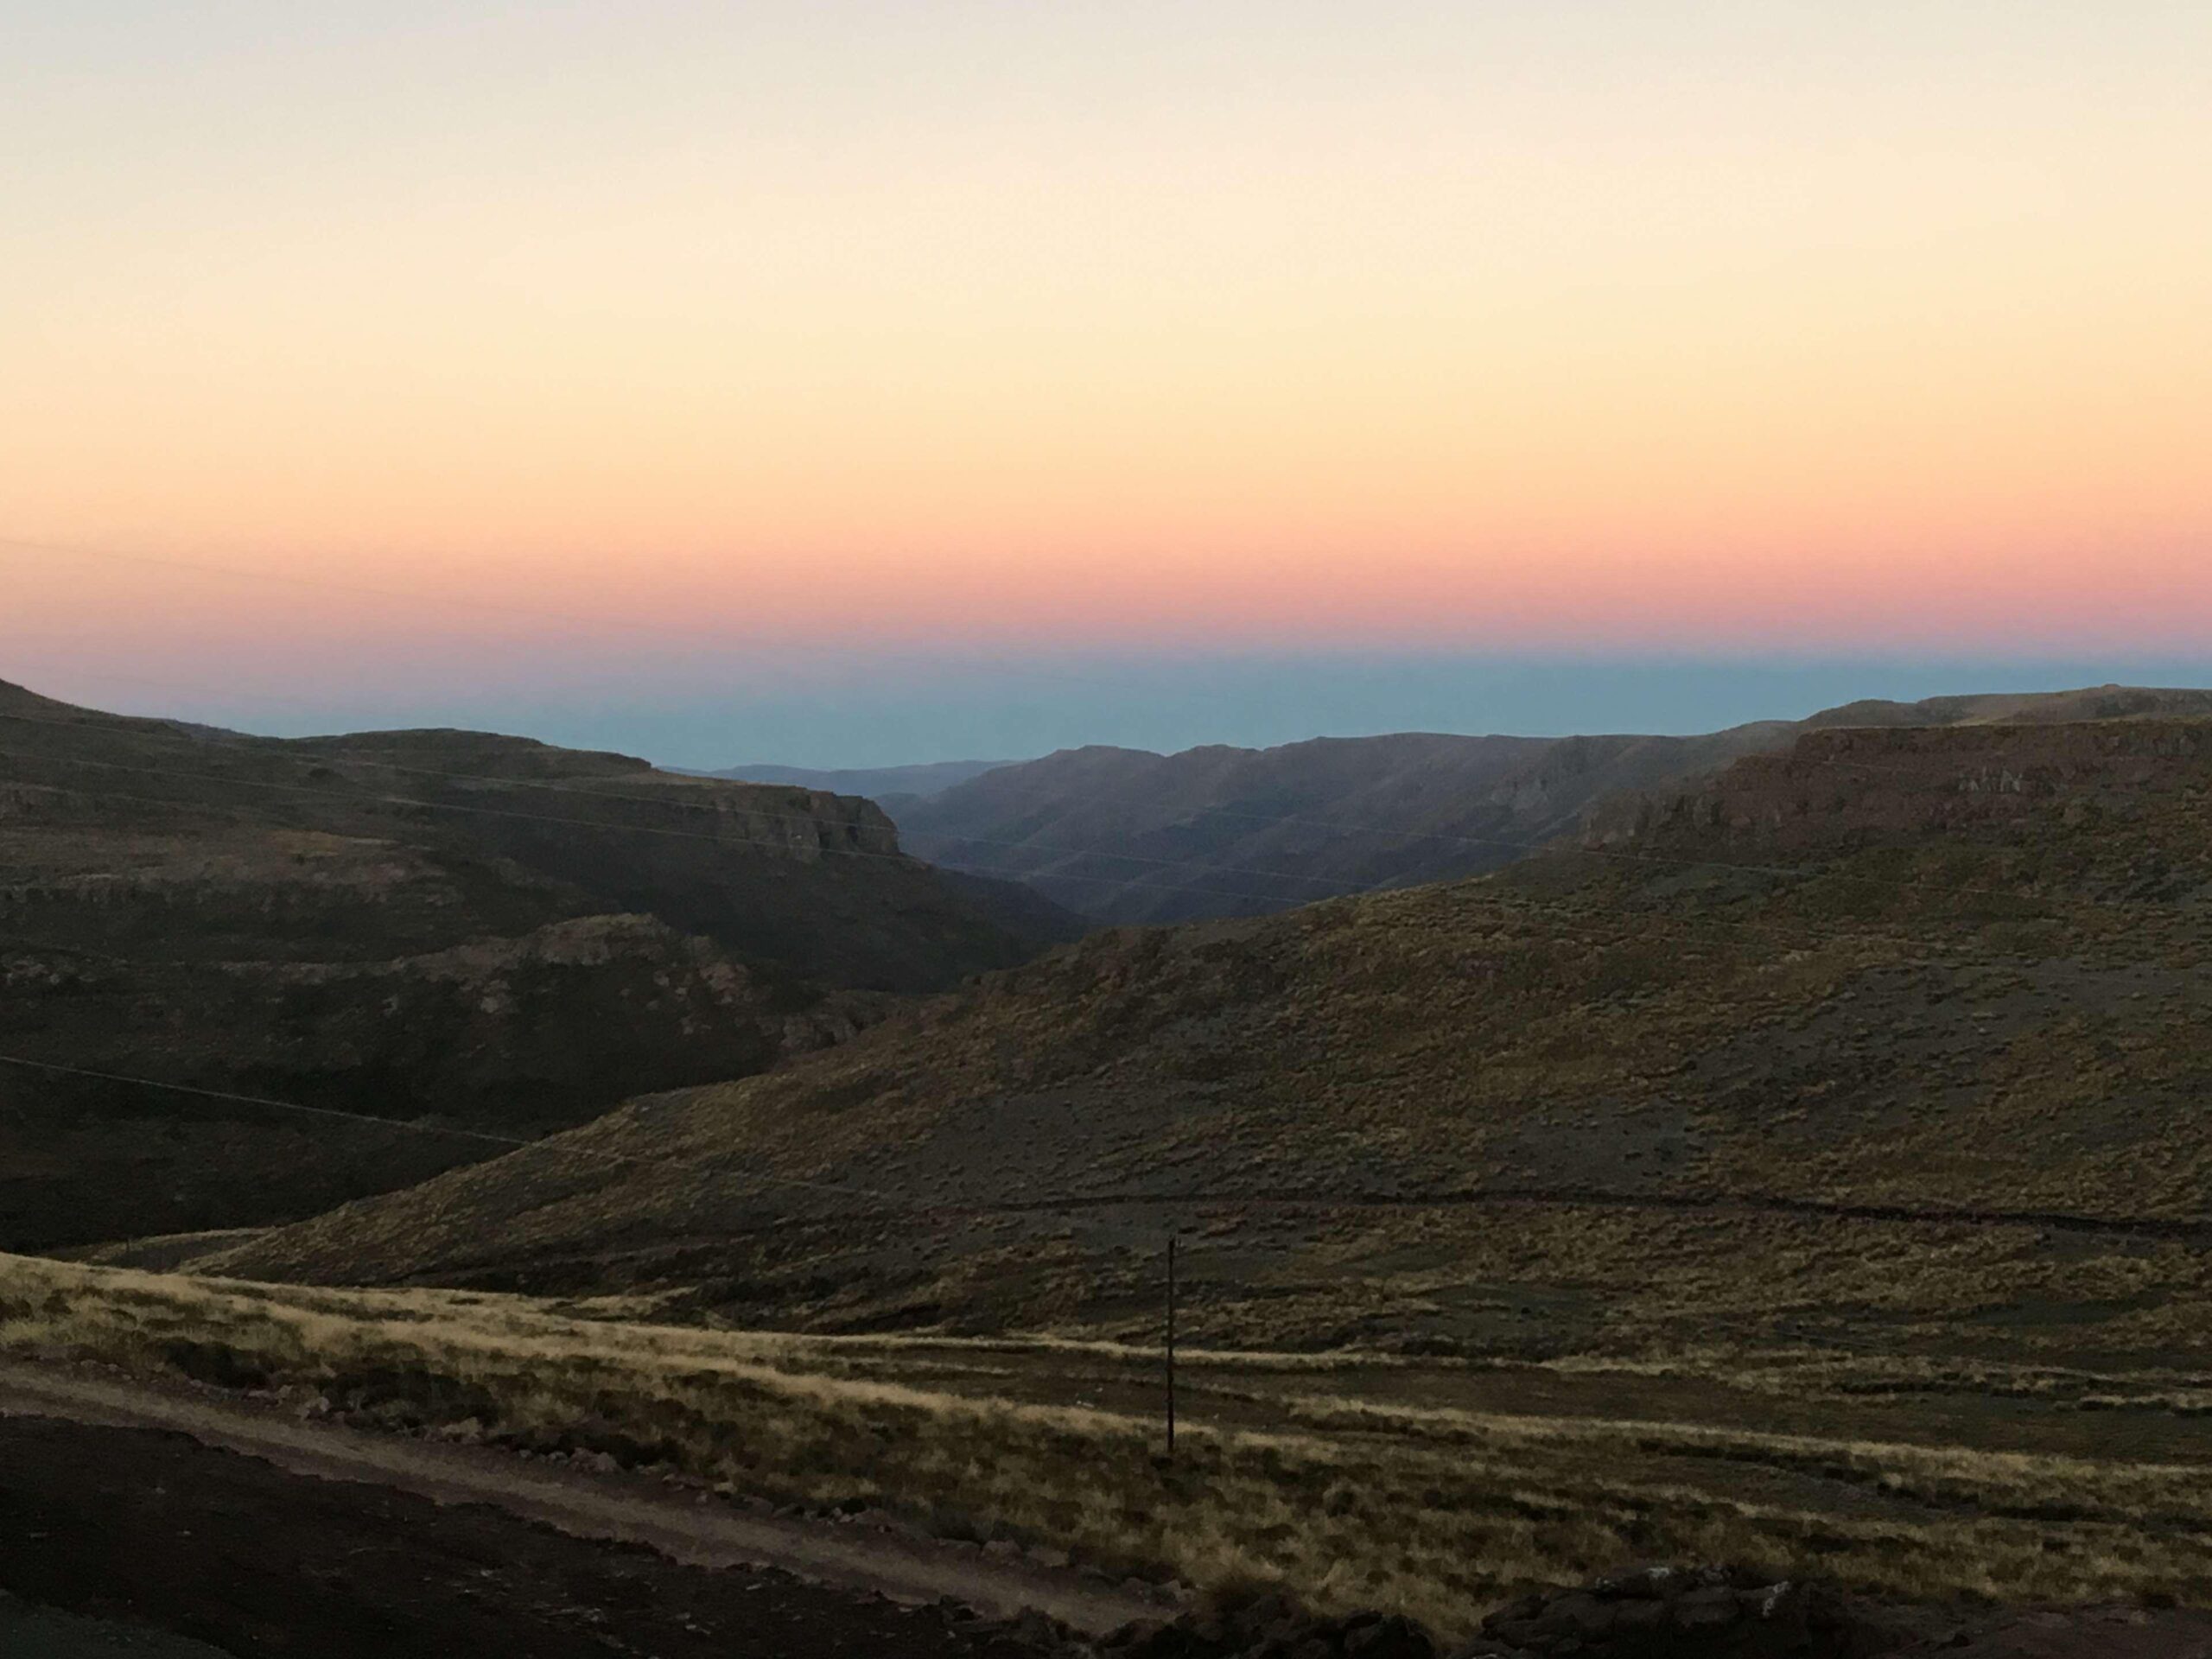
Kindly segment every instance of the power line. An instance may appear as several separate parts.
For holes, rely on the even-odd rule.
[[[1078,1221],[1112,1208],[1180,1209],[1200,1211],[1229,1207],[1289,1213],[1465,1210],[1491,1205],[1571,1206],[1699,1213],[1714,1211],[1914,1225],[2013,1226],[2212,1241],[2212,1217],[2116,1217],[2074,1212],[1938,1207],[1719,1192],[1631,1192],[1590,1187],[1471,1186],[1441,1193],[1271,1190],[1172,1193],[1102,1192],[974,1204],[930,1204],[887,1189],[850,1181],[788,1176],[699,1159],[679,1159],[560,1144],[585,1126],[537,1138],[416,1122],[0,1053],[0,1065],[353,1122],[401,1133],[461,1138],[517,1150],[562,1154],[730,1180],[868,1198],[917,1217],[944,1215],[1057,1216]],[[817,1225],[880,1217],[875,1211],[785,1217],[786,1225]],[[1240,1250],[1302,1248],[1249,1242],[1212,1247]]]
[[[1205,1199],[1154,1198],[1128,1195],[1009,1201],[995,1205],[929,1205],[885,1189],[852,1182],[787,1176],[759,1170],[732,1170],[721,1162],[644,1155],[563,1145],[575,1130],[535,1138],[390,1117],[170,1081],[0,1053],[0,1065],[86,1080],[149,1088],[195,1097],[357,1123],[388,1131],[463,1139],[517,1151],[528,1151],[707,1176],[714,1179],[865,1198],[915,1214],[1056,1215],[1081,1224],[1102,1208],[1157,1203],[1207,1203]],[[827,1215],[799,1215],[779,1218],[784,1225],[815,1225],[876,1217],[879,1211],[848,1211]],[[1283,1203],[1263,1198],[1212,1201]]]
[[[777,1175],[760,1171],[731,1171],[713,1166],[702,1160],[677,1160],[595,1149],[556,1148],[551,1143],[566,1135],[532,1138],[385,1116],[46,1061],[19,1055],[0,1054],[0,1064],[87,1080],[157,1089],[198,1097],[353,1122],[394,1131],[463,1139],[508,1148],[569,1151],[608,1161],[668,1168],[685,1172],[710,1172],[720,1177],[868,1197],[901,1205],[910,1202],[887,1192],[852,1184]]]
[[[341,1120],[517,1147],[535,1144],[527,1138],[448,1126],[420,1123],[274,1098],[139,1077],[0,1053],[0,1064],[89,1080],[151,1087],[194,1096]]]
[[[2000,888],[1953,883],[1913,882],[1833,871],[1817,872],[1798,868],[1748,864],[1724,859],[1696,859],[1586,847],[1567,849],[1557,842],[1492,837],[1281,815],[1270,817],[1224,807],[1206,809],[1214,815],[1251,822],[1306,825],[1340,832],[1393,836],[1405,841],[1416,839],[1519,852],[1575,851],[1590,857],[1647,864],[1738,871],[1776,875],[1796,880],[1812,880],[1823,876],[1848,882],[1884,887],[1921,897],[1934,893],[1987,895],[2016,903],[2049,905],[2054,900]],[[648,625],[620,623],[602,616],[584,617],[538,607],[527,607],[469,598],[445,596],[430,602],[424,596],[360,584],[264,571],[254,571],[195,564],[181,560],[24,541],[17,538],[0,538],[0,544],[71,556],[97,558],[147,567],[166,568],[227,579],[269,582],[342,591],[412,604],[429,603],[536,618],[601,632],[612,627],[637,632],[665,645],[666,631]],[[1188,861],[1161,858],[1103,848],[1072,848],[1034,842],[967,836],[950,838],[967,844],[1008,847],[1081,857],[1097,857],[1184,869],[1198,868],[1262,878],[1271,881],[1292,881],[1370,890],[1369,884],[1297,873],[1217,864],[1194,865]],[[392,796],[353,798],[379,804],[404,805],[425,810],[465,812],[600,830],[626,829],[643,833],[701,839],[728,843],[788,848],[787,842],[767,839],[741,838],[660,829],[654,826],[605,824],[585,819],[568,819],[450,803],[421,801]],[[20,1057],[0,1056],[0,1061],[66,1074],[178,1090],[206,1096],[317,1114],[322,1116],[347,1116],[388,1127],[399,1122],[255,1096],[207,1090],[24,1059]],[[1025,871],[1035,880],[1085,881],[1122,887],[1134,887],[1185,891],[1251,903],[1271,904],[1281,902],[1278,895],[1243,893],[1189,883],[1147,882],[1050,870]],[[475,1131],[437,1128],[429,1125],[404,1125],[423,1132],[450,1134],[520,1148],[543,1147],[543,1142]],[[589,788],[575,788],[546,780],[486,778],[480,780],[511,787],[532,787],[593,795],[605,800],[626,798]],[[754,1177],[758,1179],[904,1202],[893,1195],[850,1185],[800,1181],[795,1178]],[[349,763],[467,781],[470,774],[448,773],[347,756]],[[2179,913],[2174,907],[2142,905],[2117,905],[2098,900],[2069,899],[2063,903],[2092,905],[2134,915],[2154,911]],[[1554,921],[1543,924],[1550,931],[1580,931],[1616,942],[1618,935]],[[1878,763],[1839,758],[1802,764],[1824,765],[1872,771],[1880,769]],[[900,854],[872,854],[866,849],[821,848],[820,852],[905,861]],[[109,796],[112,798],[135,798],[175,810],[207,810],[205,806],[147,798]],[[327,791],[233,779],[216,780],[264,788],[298,788],[298,792],[327,796]],[[65,794],[99,793],[32,784],[18,785]],[[1059,674],[1052,677],[1094,685],[1109,682]],[[1835,937],[1872,941],[1885,937],[1859,931]],[[70,950],[96,957],[105,954],[50,944],[44,948]],[[794,653],[807,647],[785,639],[774,646]],[[1005,867],[985,867],[986,874],[1016,874]],[[1723,923],[1717,925],[1751,932],[1748,925]],[[622,1162],[650,1162],[620,1154],[610,1154]],[[161,775],[156,768],[124,768]],[[108,957],[107,961],[124,962],[129,959]],[[682,806],[705,805],[684,801]]]

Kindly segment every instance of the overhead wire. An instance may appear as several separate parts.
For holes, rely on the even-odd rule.
[[[359,1124],[384,1130],[498,1145],[512,1152],[568,1153],[595,1161],[703,1174],[716,1179],[870,1198],[911,1216],[1054,1216],[1081,1220],[1120,1209],[1176,1210],[1196,1213],[1228,1209],[1302,1215],[1433,1211],[1457,1211],[1500,1206],[1622,1208],[1688,1214],[1720,1211],[1924,1226],[1988,1225],[2212,1240],[2212,1217],[2104,1216],[2072,1212],[1980,1210],[1961,1206],[1916,1209],[1910,1205],[1720,1192],[1637,1192],[1586,1187],[1467,1186],[1440,1192],[1262,1190],[1065,1194],[985,1203],[931,1202],[870,1185],[730,1166],[727,1158],[680,1158],[559,1144],[586,1125],[537,1137],[402,1119],[0,1052],[0,1065],[86,1080],[144,1087],[201,1098]],[[798,1214],[779,1219],[789,1224],[812,1225],[885,1218],[880,1211]],[[1224,1249],[1302,1249],[1238,1241],[1219,1244]]]
[[[314,1105],[277,1097],[194,1085],[99,1069],[81,1067],[15,1054],[0,1053],[0,1065],[86,1080],[145,1087],[222,1102],[357,1123],[385,1130],[495,1145],[512,1150],[548,1150],[569,1131],[546,1136],[531,1137]],[[874,1198],[905,1207],[912,1201],[889,1192],[848,1182],[788,1176],[756,1170],[733,1170],[700,1160],[679,1160],[594,1147],[569,1149],[598,1161],[668,1168],[683,1172],[710,1171],[719,1178]]]

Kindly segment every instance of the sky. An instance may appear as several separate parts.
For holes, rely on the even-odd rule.
[[[1164,747],[1395,729],[1699,729],[1867,696],[2212,676],[2212,7],[2179,3],[1408,0],[842,0],[533,3],[0,3],[0,676],[79,700],[285,731],[387,723],[494,724],[699,765],[997,758],[1095,740]]]

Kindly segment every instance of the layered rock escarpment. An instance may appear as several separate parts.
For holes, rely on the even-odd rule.
[[[943,865],[1017,877],[1062,904],[1105,922],[1139,923],[1267,913],[1358,892],[1458,878],[1500,868],[1560,838],[1624,839],[1706,786],[1745,756],[1785,756],[1807,734],[1832,734],[1843,750],[1892,737],[1909,750],[1915,732],[1973,728],[1996,741],[2025,725],[2183,721],[2212,715],[2212,691],[2108,686],[2063,693],[1951,696],[1910,703],[1865,701],[1797,721],[1767,720],[1699,736],[1596,734],[1553,738],[1415,734],[1304,741],[1262,751],[1214,745],[1169,755],[1094,746],[994,769],[893,809],[909,848]],[[1808,741],[1798,752],[1814,758],[1834,753]]]
[[[0,686],[0,1247],[44,1248],[132,1234],[247,1225],[305,1214],[504,1149],[484,1135],[527,1137],[579,1122],[635,1092],[746,1075],[859,1029],[899,994],[933,990],[1027,957],[1039,942],[1003,925],[976,895],[900,853],[893,823],[872,802],[795,789],[673,778],[634,760],[474,734],[435,731],[282,741],[99,714]],[[334,1116],[260,1106],[236,1096],[267,1096]]]

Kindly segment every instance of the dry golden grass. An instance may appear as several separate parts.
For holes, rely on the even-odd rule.
[[[2014,1451],[1923,1439],[1742,1428],[1727,1406],[1704,1414],[1560,1408],[1560,1391],[1664,1407],[1727,1385],[1732,1400],[1798,1393],[1848,1423],[1848,1402],[1870,1390],[1957,1400],[1974,1379],[1916,1376],[1911,1362],[1770,1351],[1738,1372],[1723,1351],[1656,1359],[1566,1362],[1522,1371],[1350,1353],[1185,1355],[1187,1431],[1172,1464],[1158,1455],[1156,1354],[1110,1342],[791,1335],[667,1326],[484,1293],[304,1290],[0,1256],[0,1353],[115,1364],[140,1376],[184,1370],[327,1398],[391,1427],[610,1453],[762,1497],[816,1506],[858,1498],[944,1529],[1052,1541],[1109,1571],[1165,1565],[1201,1586],[1256,1577],[1289,1581],[1325,1607],[1394,1605],[1452,1632],[1516,1585],[1570,1581],[1635,1558],[1737,1559],[1827,1573],[1876,1592],[2078,1599],[2152,1592],[2211,1599],[2212,1487],[2188,1456]],[[1529,1402],[1520,1410],[1421,1404],[1421,1396],[1465,1388]],[[2037,1386],[2074,1400],[2095,1379],[2005,1374],[2032,1405]]]

